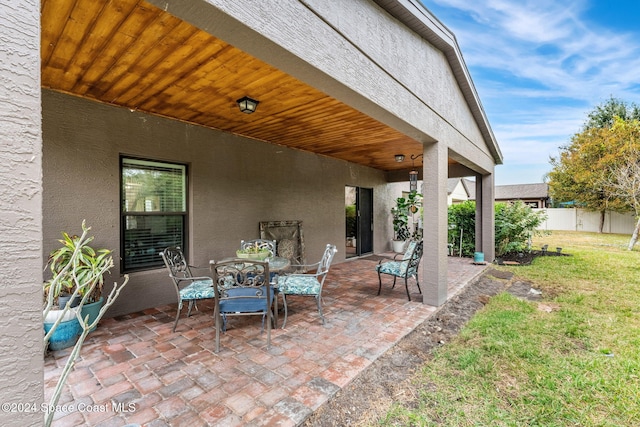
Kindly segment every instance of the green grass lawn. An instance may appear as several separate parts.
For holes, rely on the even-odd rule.
[[[571,232],[554,232],[534,240],[534,250],[547,243],[551,251],[558,247],[571,256],[538,258],[529,266],[499,267],[515,273],[518,279],[533,282],[533,287],[542,291],[543,300],[539,302],[524,301],[505,293],[496,296],[473,318],[455,340],[440,348],[415,378],[414,383],[419,401],[406,406],[398,401],[379,425],[421,426],[640,426],[640,247],[627,251],[629,236]]]

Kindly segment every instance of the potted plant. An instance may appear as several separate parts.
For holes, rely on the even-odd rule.
[[[53,277],[44,283],[44,303],[43,316],[45,333],[43,338],[44,350],[56,350],[73,346],[70,352],[49,402],[46,406],[44,425],[48,427],[52,424],[56,408],[63,391],[64,386],[75,364],[87,336],[117,299],[121,291],[130,279],[126,273],[122,284],[114,283],[95,319],[90,320],[89,316],[81,315],[82,308],[89,299],[103,301],[102,288],[104,275],[114,264],[108,250],[94,250],[88,244],[94,239],[88,236],[89,229],[83,221],[82,226],[83,233],[80,237],[63,234],[62,247],[52,252],[48,262]],[[68,292],[72,291],[71,298],[80,297],[78,307],[72,309],[70,301],[66,303],[62,309],[54,308],[59,303],[58,298],[63,291]]]
[[[400,253],[404,252],[405,245],[410,236],[408,223],[409,207],[407,200],[403,197],[398,197],[396,200],[396,205],[390,210],[393,218],[393,223],[394,235],[392,244],[394,252]]]
[[[263,260],[269,257],[271,253],[267,248],[261,247],[256,244],[256,245],[249,246],[243,249],[236,250],[236,254],[238,258],[252,259],[257,260]]]
[[[76,339],[81,327],[75,315],[75,311],[80,311],[81,319],[88,319],[88,324],[93,324],[103,304],[102,292],[104,281],[104,274],[108,272],[113,265],[113,261],[109,250],[105,249],[96,250],[89,245],[94,237],[86,237],[86,229],[83,222],[83,228],[85,232],[81,237],[63,232],[63,239],[58,241],[63,245],[51,252],[47,264],[53,277],[44,283],[45,309],[44,318],[46,334],[56,323],[64,323],[61,327],[56,328],[55,335],[50,338],[49,347],[54,350],[65,348],[74,344],[74,330]],[[63,320],[57,322],[58,317]],[[54,308],[57,304],[58,310]]]
[[[396,204],[391,210],[393,220],[394,236],[392,244],[394,252],[403,253],[405,249],[407,241],[411,239],[418,240],[422,238],[422,231],[418,223],[414,223],[414,232],[411,233],[409,225],[409,217],[421,211],[422,205],[422,195],[412,190],[405,199],[405,197],[400,197],[396,199]]]

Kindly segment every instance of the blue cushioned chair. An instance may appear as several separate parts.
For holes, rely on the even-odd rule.
[[[423,251],[423,242],[411,241],[401,259],[396,261],[397,255],[395,256],[393,261],[380,262],[375,266],[378,273],[379,285],[378,295],[380,295],[382,283],[381,275],[385,274],[393,276],[393,284],[392,288],[394,288],[398,277],[404,278],[405,286],[409,301],[411,301],[410,294],[408,288],[408,278],[412,277],[416,280],[416,284],[420,293],[421,293],[418,276],[418,270]]]
[[[283,329],[286,325],[287,315],[287,306],[286,295],[312,296],[315,297],[319,314],[323,325],[325,322],[321,304],[322,288],[330,267],[333,258],[337,250],[336,245],[327,244],[322,258],[318,263],[303,265],[296,265],[309,273],[297,273],[289,274],[279,278],[278,283],[278,293],[282,294],[285,313],[283,324]]]
[[[172,331],[175,332],[184,301],[189,301],[187,317],[190,316],[192,308],[197,300],[214,298],[213,282],[211,278],[206,276],[196,277],[193,276],[182,251],[179,247],[168,247],[160,253],[166,266],[169,271],[169,276],[173,282],[177,293],[178,301],[178,307],[176,317]]]
[[[220,349],[220,332],[226,331],[228,316],[260,315],[262,319],[262,327],[264,331],[266,318],[267,336],[267,348],[270,348],[271,338],[271,328],[274,317],[272,310],[274,295],[272,285],[270,281],[269,266],[268,262],[244,259],[234,259],[217,262],[209,261],[215,289],[215,306],[214,313],[216,332],[216,353]]]

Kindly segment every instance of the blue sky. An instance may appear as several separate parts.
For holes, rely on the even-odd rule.
[[[557,156],[559,147],[569,144],[571,136],[580,131],[588,113],[612,96],[627,102],[640,104],[640,0],[420,0],[446,26],[454,33],[504,158],[504,164],[496,167],[495,184],[500,185],[543,182],[543,175],[550,170],[549,156]]]

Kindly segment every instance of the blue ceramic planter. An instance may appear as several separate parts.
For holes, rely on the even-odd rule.
[[[84,320],[88,314],[88,324],[93,323],[96,319],[102,307],[104,299],[102,296],[97,302],[86,304],[84,304],[81,310],[81,316]],[[97,328],[95,327],[89,330],[92,332]]]
[[[71,319],[66,321],[60,322],[56,329],[49,339],[49,349],[53,351],[61,350],[75,345],[81,332],[81,327],[79,321],[74,317]],[[54,324],[52,323],[44,323],[44,329],[46,335]]]

